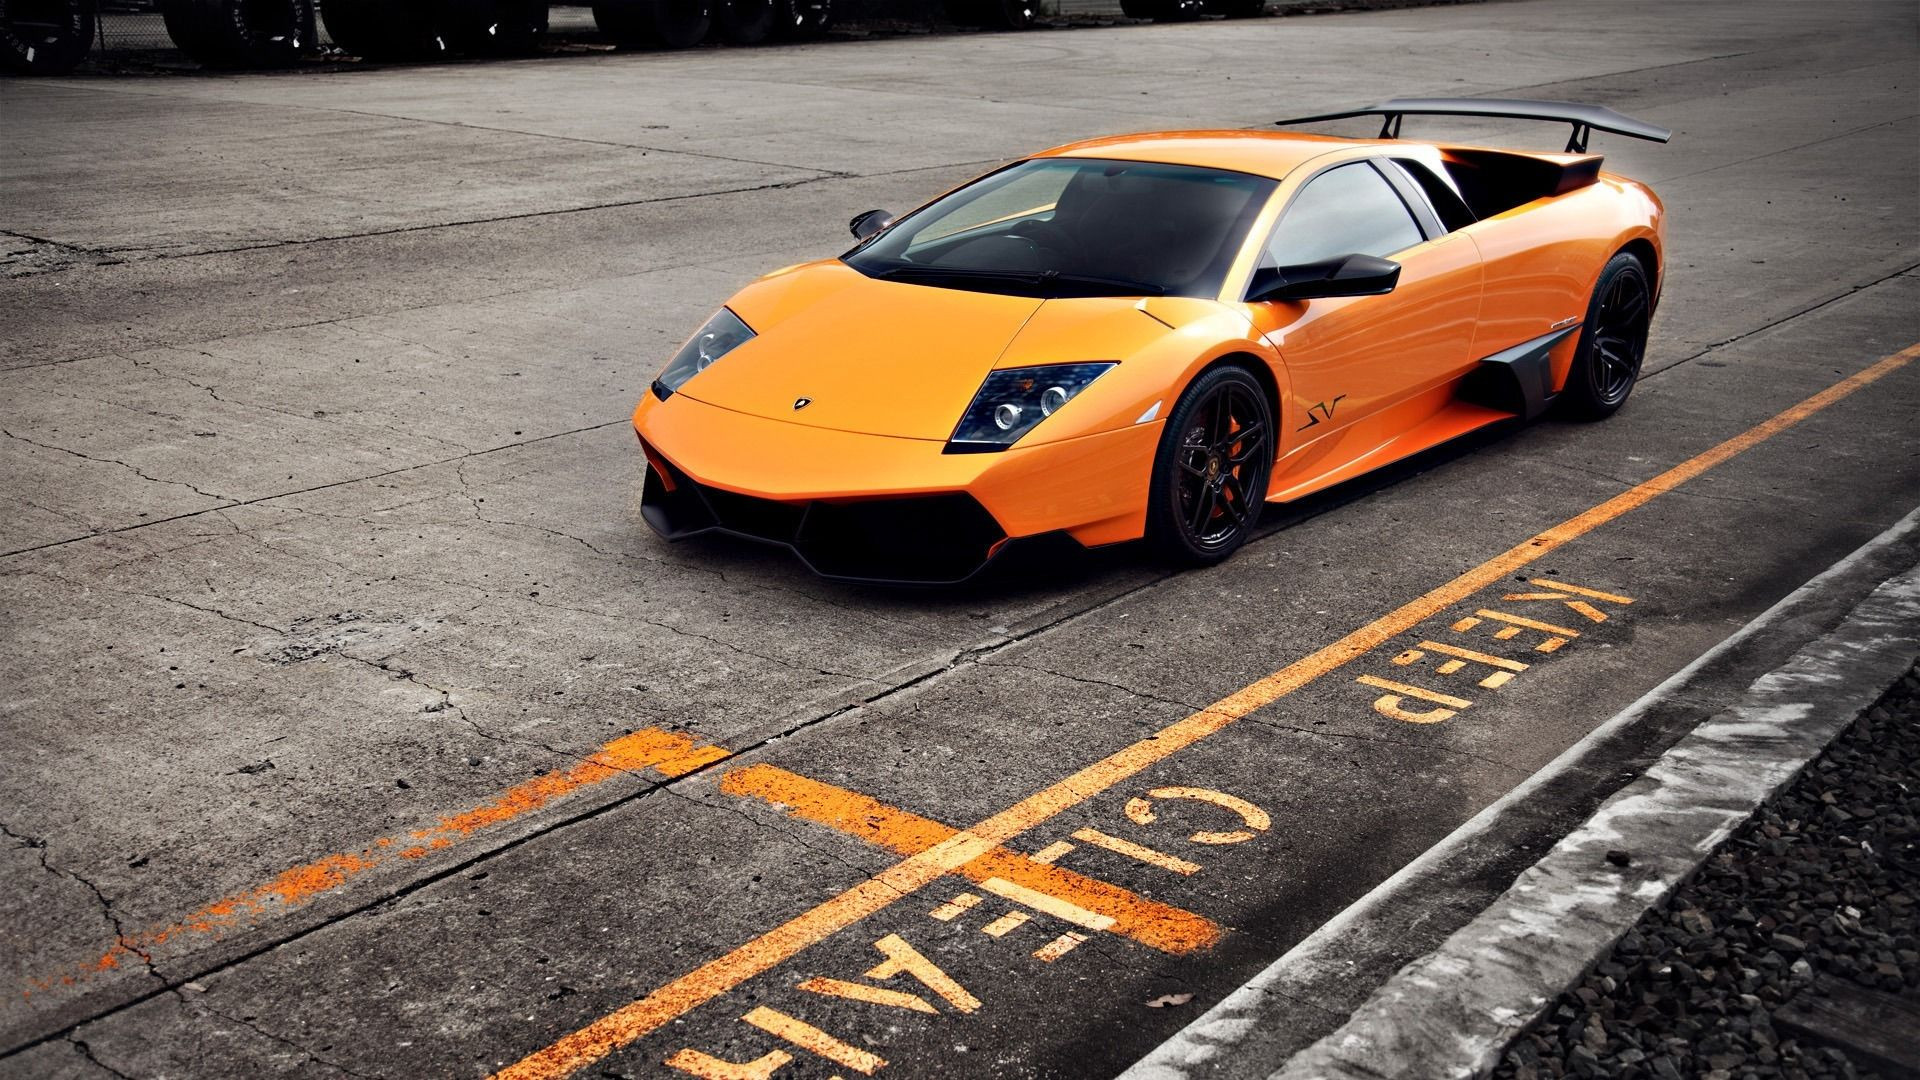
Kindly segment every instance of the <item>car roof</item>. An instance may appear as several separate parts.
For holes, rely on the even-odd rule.
[[[1226,129],[1158,132],[1112,136],[1077,142],[1049,149],[1035,156],[1107,158],[1216,168],[1281,179],[1309,160],[1346,148],[1385,145],[1379,140],[1354,139],[1288,132]]]

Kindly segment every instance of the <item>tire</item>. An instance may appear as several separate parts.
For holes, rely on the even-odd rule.
[[[763,43],[773,35],[783,13],[782,0],[717,0],[714,16],[715,26],[719,37],[730,44],[741,45],[755,45]]]
[[[673,49],[689,48],[705,39],[713,23],[713,0],[617,0],[592,6],[599,29],[619,45],[645,45]]]
[[[777,0],[781,16],[776,24],[775,38],[789,41],[810,41],[824,38],[834,24],[835,14],[831,0]]]
[[[988,0],[985,12],[988,27],[998,29],[1023,30],[1030,28],[1039,12],[1038,0]]]
[[[1149,19],[1156,22],[1184,22],[1200,19],[1206,8],[1206,0],[1122,0],[1122,11],[1127,17],[1137,19]]]
[[[1644,358],[1652,307],[1651,283],[1647,270],[1636,256],[1624,252],[1614,255],[1599,275],[1566,383],[1556,402],[1558,412],[1571,419],[1594,422],[1612,415],[1624,404],[1638,378]]]
[[[58,75],[70,72],[85,58],[93,44],[95,33],[94,5],[90,0],[0,0],[0,71],[32,75]]]
[[[1251,372],[1236,365],[1211,368],[1193,381],[1173,409],[1162,432],[1150,484],[1146,531],[1148,541],[1159,556],[1178,565],[1201,566],[1222,562],[1247,540],[1261,516],[1275,455],[1275,421],[1264,389]],[[1224,403],[1226,421],[1218,410]]]
[[[321,17],[334,43],[348,53],[369,60],[415,60],[443,56],[451,50],[442,21],[442,5],[435,0],[323,0],[320,6]]]
[[[313,0],[163,0],[162,15],[170,37],[190,57],[205,66],[217,68],[284,66],[295,62],[314,44],[315,10]]]
[[[449,0],[443,7],[447,43],[455,50],[481,56],[526,56],[537,52],[548,31],[549,6],[546,0]]]
[[[1210,0],[1207,6],[1209,10],[1228,18],[1251,18],[1264,16],[1266,7],[1266,0]]]
[[[949,18],[958,25],[973,26],[991,29],[1005,29],[1020,30],[1030,28],[1039,12],[1037,0],[947,0],[946,9]]]

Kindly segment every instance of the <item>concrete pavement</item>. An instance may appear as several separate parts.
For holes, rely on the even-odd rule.
[[[2,312],[0,587],[7,643],[0,748],[4,970],[21,991],[0,1001],[0,1075],[484,1074],[548,1047],[898,863],[925,825],[850,832],[793,776],[964,828],[1287,665],[1495,555],[1918,341],[1913,11],[1903,4],[1590,5],[1543,0],[1358,15],[320,74],[0,83],[0,229],[13,235]],[[1590,98],[1677,129],[1672,146],[1597,140],[1613,168],[1656,185],[1673,219],[1671,268],[1645,384],[1616,420],[1494,434],[1269,517],[1271,532],[1222,569],[1173,577],[1124,549],[1013,575],[968,592],[885,593],[820,584],[781,556],[740,544],[661,545],[637,519],[637,460],[624,416],[670,349],[736,285],[771,267],[841,248],[853,212],[909,206],[1006,158],[1067,139],[1148,127],[1227,125],[1417,92]],[[735,1060],[793,1051],[785,1076],[851,1068],[738,1019],[764,1003],[915,1074],[1030,1075],[1115,1071],[1729,631],[1920,503],[1920,375],[1904,368],[1554,555],[1543,574],[1635,600],[1614,620],[1452,721],[1420,727],[1383,721],[1349,671],[1302,689],[1007,845],[1030,855],[1062,842],[1087,904],[1115,902],[1134,934],[1092,929],[950,874],[616,1052],[603,1067],[643,1075],[683,1048]],[[967,1011],[907,973],[889,979],[943,1016],[794,989],[805,978],[859,979],[889,934],[911,943],[981,1004]],[[1261,809],[1268,826],[1225,846],[1182,842],[1227,820],[1222,804],[1146,794],[1173,786],[1230,794]],[[1074,834],[1088,829],[1165,848],[1198,873],[1133,861]],[[1549,146],[1560,132],[1491,122],[1454,131]],[[1618,784],[1597,775],[1566,804],[1572,822]],[[927,915],[962,891],[986,898],[950,920]],[[1151,827],[1125,813],[1133,797],[1161,808]],[[1016,907],[1026,922],[980,934]]]

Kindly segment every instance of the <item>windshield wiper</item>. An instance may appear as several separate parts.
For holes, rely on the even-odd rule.
[[[1060,272],[1051,270],[1042,272],[1043,281],[1070,285],[1117,290],[1121,294],[1163,295],[1166,291],[1164,287],[1150,283],[1121,278]]]
[[[904,264],[877,271],[875,276],[885,279],[942,279],[962,281],[999,281],[1039,288],[1059,286],[1077,290],[1094,289],[1103,291],[1079,295],[1163,295],[1166,291],[1162,286],[1125,279],[1047,270],[1036,271],[966,267],[950,267]]]
[[[876,276],[885,279],[914,277],[919,278],[945,278],[967,280],[984,280],[1007,281],[1038,286],[1044,279],[1044,272],[963,267],[945,267],[911,264],[902,264],[877,271]]]

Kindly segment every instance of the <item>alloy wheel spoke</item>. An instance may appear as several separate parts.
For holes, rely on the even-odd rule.
[[[1213,448],[1215,452],[1225,456],[1231,456],[1232,448],[1236,445],[1245,445],[1257,439],[1264,426],[1260,421],[1250,421],[1236,431],[1228,438]]]
[[[1226,503],[1227,512],[1235,527],[1245,524],[1248,514],[1249,501],[1246,497],[1238,477],[1228,474],[1223,485],[1223,492],[1231,497]]]
[[[1203,527],[1210,521],[1216,502],[1216,497],[1212,485],[1206,484],[1196,494],[1194,512],[1191,522],[1191,529],[1196,536],[1204,537]]]

